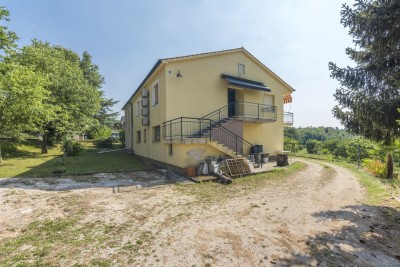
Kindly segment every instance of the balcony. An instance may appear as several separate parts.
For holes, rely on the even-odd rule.
[[[275,122],[277,119],[277,115],[276,106],[273,106],[255,103],[249,102],[240,101],[236,101],[234,107],[234,112],[231,113],[232,117],[234,117],[238,120],[248,121],[260,123]]]
[[[284,126],[293,126],[294,120],[294,114],[290,112],[284,112],[284,116],[282,117],[284,117],[283,122],[284,120]]]

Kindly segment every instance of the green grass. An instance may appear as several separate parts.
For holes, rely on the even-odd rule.
[[[143,162],[137,160],[134,156],[130,155],[125,151],[120,151],[98,154],[102,149],[96,149],[89,143],[85,143],[86,149],[77,156],[64,158],[62,152],[58,146],[49,149],[48,154],[40,155],[40,145],[36,142],[23,142],[17,146],[17,152],[3,158],[3,163],[0,163],[0,178],[9,177],[29,177],[54,176],[57,172],[65,174],[81,174],[106,172],[130,171],[152,169]]]

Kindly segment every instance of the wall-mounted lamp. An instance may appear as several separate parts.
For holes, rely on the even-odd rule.
[[[182,76],[180,72],[180,70],[178,70],[178,72],[176,76],[177,76],[177,78],[183,77]]]

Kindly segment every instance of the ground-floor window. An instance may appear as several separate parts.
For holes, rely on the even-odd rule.
[[[153,142],[159,142],[161,139],[161,132],[159,124],[158,126],[153,127]]]
[[[147,129],[144,129],[143,132],[143,140],[145,144],[147,141]]]
[[[168,150],[168,154],[171,155],[173,155],[173,145],[171,144],[169,144]]]
[[[141,142],[141,131],[137,131],[136,134],[136,142],[139,143]]]

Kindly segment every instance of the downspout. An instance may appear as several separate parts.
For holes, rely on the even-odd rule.
[[[130,116],[131,114],[130,118],[131,116],[130,120],[131,134],[132,138],[131,136],[131,150],[134,151],[133,147],[134,143],[134,138],[133,123],[133,105],[131,101],[130,105],[131,109]]]

